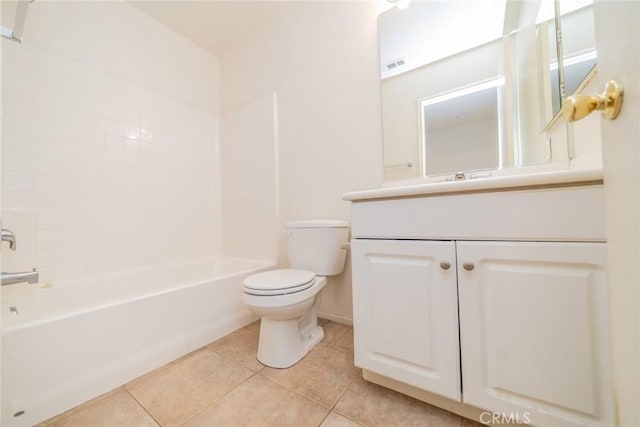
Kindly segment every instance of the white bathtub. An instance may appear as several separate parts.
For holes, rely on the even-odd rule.
[[[213,262],[184,264],[129,272],[96,279],[58,284],[53,286],[20,284],[2,287],[2,426],[31,426],[125,383],[249,323],[255,319],[240,299],[242,280],[248,275],[274,268],[273,264],[258,261],[227,258]],[[14,307],[19,314],[11,314],[10,307]],[[23,415],[13,416],[23,410]]]

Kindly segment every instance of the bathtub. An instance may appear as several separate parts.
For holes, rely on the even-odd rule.
[[[256,319],[240,300],[241,284],[245,276],[274,268],[273,263],[225,257],[215,262],[197,262],[139,270],[88,280],[56,284],[19,284],[2,287],[2,426],[31,426],[110,390],[233,331]]]

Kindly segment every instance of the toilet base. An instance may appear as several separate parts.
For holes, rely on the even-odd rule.
[[[318,343],[324,338],[324,331],[317,323],[317,302],[314,302],[313,307],[302,319],[274,320],[267,318],[262,318],[261,323],[257,357],[260,362],[267,366],[275,368],[288,368],[299,361]]]

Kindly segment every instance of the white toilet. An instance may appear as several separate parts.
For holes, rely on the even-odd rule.
[[[348,222],[337,220],[310,220],[290,222],[285,226],[288,236],[288,255],[291,269],[284,269],[269,271],[250,276],[244,280],[242,298],[252,312],[262,317],[257,358],[265,365],[276,368],[286,368],[292,366],[305,356],[310,349],[323,339],[324,331],[317,323],[317,306],[316,295],[327,283],[326,277],[340,274],[344,269],[347,250],[343,247],[348,240]]]

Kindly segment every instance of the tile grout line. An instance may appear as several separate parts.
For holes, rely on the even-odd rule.
[[[326,405],[312,398],[307,396],[296,390],[288,386],[266,376],[259,373],[256,373],[259,375],[270,382],[275,384],[286,389],[287,390],[291,391],[309,401],[316,404],[320,405],[322,408],[327,409],[331,412],[331,409]]]
[[[353,377],[348,385],[338,398],[331,408],[331,412],[334,412],[352,421],[361,426],[365,427],[366,426],[356,420],[352,419],[351,417],[337,411],[335,409],[337,405],[342,398],[346,393],[348,390],[355,382],[361,374],[361,372],[357,372]]]
[[[206,348],[216,354],[224,358],[245,369],[249,370],[253,373],[255,374],[261,372],[265,367],[265,365],[261,365],[263,366],[257,371],[255,371],[249,367],[244,365],[230,357],[218,351],[208,347],[208,345],[202,348]],[[262,364],[257,358],[255,359],[259,361],[258,362]]]
[[[143,377],[150,377],[155,375],[160,371],[167,369],[174,365],[180,361],[191,357],[196,353],[206,349],[239,367],[251,372],[251,375],[228,391],[213,402],[186,420],[186,421],[180,425],[184,425],[212,406],[249,380],[257,375],[285,389],[293,392],[308,401],[315,403],[328,411],[321,423],[329,416],[333,409],[355,380],[357,373],[353,376],[345,388],[333,404],[327,405],[296,390],[285,384],[279,382],[262,374],[262,372],[266,366],[264,365],[257,371],[210,347],[218,340],[216,340],[175,359],[143,375],[102,394],[91,400],[68,410],[68,414],[60,418],[56,422],[66,419],[74,414],[74,410],[89,403],[97,402],[107,397],[107,395],[116,392],[120,389],[124,390],[129,397],[131,397],[158,426],[162,425],[144,405],[143,403],[138,400],[129,388],[128,385]],[[327,342],[321,342],[320,344],[336,350],[352,352],[352,350],[339,345],[335,345]],[[221,338],[229,338],[241,331],[242,328]],[[44,427],[50,427],[52,423],[46,423]],[[328,320],[324,325],[331,324]],[[247,333],[253,333],[249,331],[243,331]],[[60,414],[55,417],[63,415]]]
[[[257,371],[255,371],[245,366],[228,356],[208,346],[214,343],[209,343],[203,347],[213,352],[220,355],[225,358],[244,368],[251,370],[254,374],[257,374],[273,383],[293,392],[302,397],[327,409],[331,412],[331,407],[312,398],[292,388],[291,387],[276,380],[263,375],[262,372],[268,366],[263,365],[261,369]],[[317,345],[324,345],[331,348],[352,353],[352,350],[339,346],[321,342]],[[342,392],[337,400],[330,406],[334,406],[354,380],[357,374],[354,374],[354,376]],[[227,338],[241,330],[241,329],[226,336]],[[324,325],[331,323],[331,321],[327,321]]]
[[[195,353],[199,351],[207,350],[233,363],[239,367],[251,372],[251,375],[207,406],[186,420],[182,425],[187,423],[208,408],[230,393],[242,384],[252,378],[257,373],[249,368],[244,366],[224,355],[219,353],[207,346],[213,343],[209,343],[187,354],[165,364],[148,373],[141,376],[151,376],[155,375],[157,371],[163,370],[175,364],[179,360],[190,358]],[[126,386],[131,382],[129,382],[121,386],[145,411],[155,421],[157,425],[161,427],[162,425],[147,409],[131,392]],[[131,380],[136,381],[137,379]]]
[[[328,418],[332,411],[330,410],[324,417],[320,422],[318,425],[318,427],[322,426],[322,425],[327,418]]]
[[[191,421],[224,398],[230,394],[240,386],[245,383],[259,373],[252,371],[252,375],[247,378],[232,388],[224,394],[219,397],[208,405],[205,406],[202,410],[198,411],[192,416],[183,422],[180,426],[184,426]]]
[[[147,409],[124,385],[122,387],[131,398],[146,412],[159,427],[163,426],[162,425],[159,420],[154,417]]]
[[[214,349],[209,347],[212,343],[205,345],[206,348],[218,354],[240,366],[251,370],[255,375],[257,374],[273,383],[297,394],[305,399],[317,404],[326,409],[330,409],[326,416],[331,412],[331,407],[312,398],[292,388],[291,387],[276,380],[263,375],[262,372],[268,366],[263,365],[261,369],[257,371],[254,371],[238,362],[230,357]],[[323,345],[346,352],[352,352],[352,350],[343,347],[321,342],[317,345]],[[353,378],[340,395],[341,397],[352,382],[353,382]],[[227,338],[241,330],[241,329],[226,336]],[[327,321],[324,325],[331,323],[331,321]]]
[[[358,370],[354,375],[334,403],[329,406],[314,399],[289,386],[269,377],[265,376],[262,372],[267,366],[266,365],[259,371],[255,373],[258,374],[269,381],[290,391],[291,391],[307,400],[317,404],[326,409],[329,409],[329,411],[323,420],[327,418],[335,406],[358,376]],[[340,346],[327,343],[323,341],[318,342],[318,345],[323,345],[331,348],[350,353],[353,353],[353,350]],[[346,416],[345,417],[357,423],[359,425],[363,425]],[[331,323],[331,321],[327,321],[324,325]],[[210,349],[214,351],[216,350]],[[338,414],[343,416],[342,414]]]

